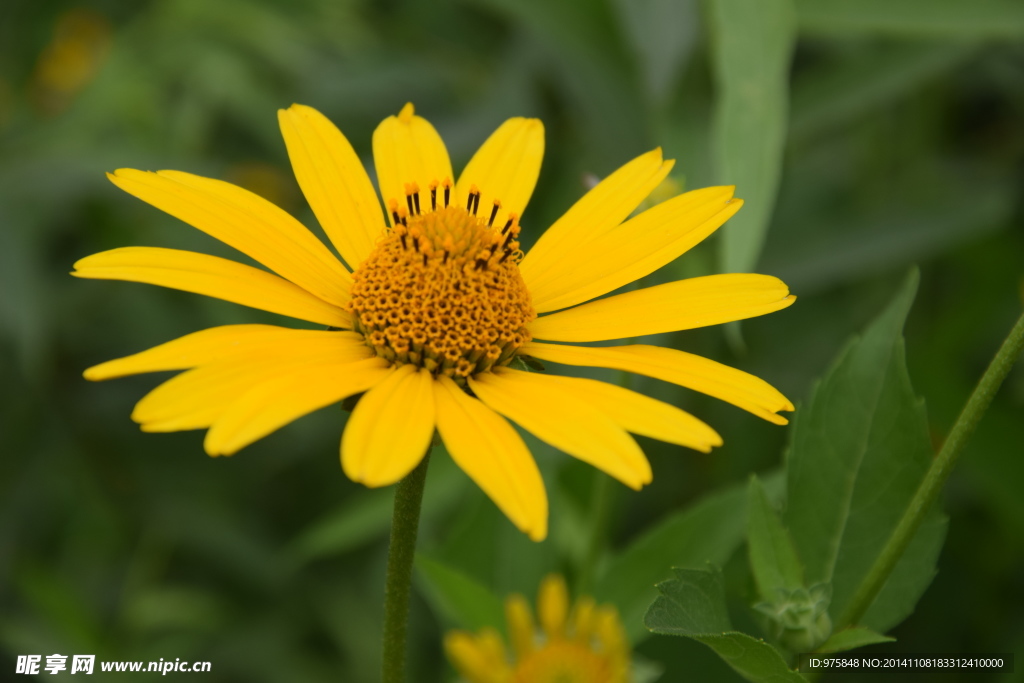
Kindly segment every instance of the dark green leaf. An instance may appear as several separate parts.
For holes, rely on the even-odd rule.
[[[895,638],[883,635],[865,627],[850,627],[835,633],[815,651],[822,653],[832,653],[846,651],[872,644],[895,641]]]
[[[837,63],[830,61],[806,72],[794,81],[789,129],[790,145],[856,119],[893,101],[906,97],[928,82],[934,80],[977,52],[975,45],[968,43],[901,43],[871,47],[850,54]]]
[[[791,537],[782,524],[757,477],[752,475],[748,489],[748,524],[747,533],[750,564],[762,598],[767,601],[775,601],[778,596],[778,589],[793,591],[804,586],[803,569]]]
[[[832,583],[833,593],[830,611],[834,619],[839,616],[905,510],[932,458],[923,403],[914,395],[906,369],[901,330],[917,289],[917,272],[908,277],[899,294],[860,339],[853,340],[815,389],[808,403],[797,412],[787,464],[789,496],[785,518],[810,583]],[[935,557],[942,543],[944,522],[936,509],[916,537],[875,603],[879,607],[864,618],[863,624],[883,632],[906,617],[933,577]]]
[[[746,519],[746,496],[743,487],[735,486],[705,498],[694,505],[663,520],[614,557],[595,588],[595,596],[599,601],[615,603],[622,615],[628,633],[635,637],[643,636],[642,616],[656,596],[655,584],[669,574],[669,567],[704,567],[707,563],[724,564],[742,541]],[[771,486],[777,489],[780,479],[772,477]]]
[[[475,630],[488,626],[502,631],[504,622],[504,612],[502,600],[483,585],[463,573],[440,562],[417,554],[416,565],[425,595],[435,610],[461,628]]]
[[[745,206],[724,229],[722,262],[725,272],[749,272],[756,264],[770,220],[780,177],[788,113],[788,74],[795,37],[795,16],[791,0],[714,0],[710,3],[714,66],[718,91],[715,116],[715,155],[720,183],[737,185],[737,195],[745,199]]]
[[[883,34],[904,37],[990,38],[1024,37],[1024,4],[1013,0],[885,0],[796,0],[801,31],[814,34]]]
[[[619,14],[628,43],[637,57],[648,92],[656,103],[663,101],[680,72],[696,41],[698,20],[697,3],[693,0],[614,0],[613,6]]]
[[[757,683],[805,683],[805,679],[789,668],[779,651],[766,642],[744,633],[731,631],[726,609],[722,576],[719,570],[697,570],[675,568],[675,579],[658,584],[660,595],[651,606],[644,618],[646,627],[656,633],[689,637],[709,646],[736,671],[747,680]]]

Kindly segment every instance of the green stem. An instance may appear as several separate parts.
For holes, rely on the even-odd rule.
[[[386,577],[384,616],[382,671],[382,683],[405,683],[405,669],[406,641],[412,571],[423,492],[430,455],[429,449],[419,465],[397,484],[395,496]]]
[[[995,356],[964,407],[939,453],[933,461],[907,509],[882,551],[859,586],[836,626],[836,630],[858,623],[876,598],[941,491],[965,445],[1024,346],[1024,314],[1018,320]]]
[[[577,593],[582,594],[590,593],[594,576],[594,571],[605,547],[614,493],[612,478],[602,471],[595,468],[593,472],[593,481],[591,495],[590,515],[591,525],[586,551],[577,584]]]
[[[591,527],[583,562],[577,582],[577,590],[580,595],[591,591],[596,566],[607,543],[608,528],[613,508],[616,491],[614,487],[612,478],[596,467],[593,472],[593,481],[591,489],[590,512]],[[632,383],[632,377],[628,372],[620,371],[617,383],[624,388],[629,389]],[[631,339],[629,343],[636,341]]]

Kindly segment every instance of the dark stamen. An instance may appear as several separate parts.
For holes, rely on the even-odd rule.
[[[435,187],[431,187],[430,191],[431,197],[431,209],[436,211],[437,205],[437,190],[436,185]]]
[[[414,236],[412,239],[414,247],[414,250],[419,251],[419,240],[417,236]]]
[[[393,210],[392,212],[393,222],[394,220],[393,225],[398,225],[401,221],[401,220],[397,211],[398,210]]]
[[[403,249],[407,249],[406,236],[405,234],[401,234],[400,237]]]
[[[408,208],[409,214],[415,215],[414,207],[413,202],[413,194],[407,194],[406,197]]]
[[[511,232],[506,235],[506,236],[501,246],[502,249],[506,249],[513,238],[513,234]]]
[[[423,265],[426,266],[428,262],[428,257],[426,253],[424,253],[423,256]]]
[[[445,207],[449,207],[450,197],[450,186],[446,185],[444,188],[444,203]]]
[[[510,250],[506,250],[502,257],[501,258],[498,262],[498,264],[504,263],[512,254],[513,252]]]
[[[489,227],[493,225],[497,213],[500,206],[500,202],[496,201],[495,200],[492,210],[488,224]]]
[[[508,232],[513,223],[513,219],[509,218],[506,223],[504,227],[502,228],[501,232],[503,235]]]
[[[478,192],[473,195],[473,207],[472,211],[473,215],[477,215],[479,207],[480,197],[480,193]]]
[[[420,206],[420,199],[419,192],[416,192],[413,196],[415,207],[415,215],[419,215],[421,211]]]
[[[449,253],[447,249],[445,249],[443,258],[442,262],[443,266],[447,261],[449,257]]]

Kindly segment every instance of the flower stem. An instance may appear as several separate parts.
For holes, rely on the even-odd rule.
[[[386,576],[384,616],[382,670],[382,683],[404,683],[406,646],[411,580],[421,506],[430,454],[429,449],[418,466],[398,483],[396,487]]]
[[[1018,320],[998,351],[964,407],[940,451],[933,461],[907,509],[878,557],[861,583],[836,626],[836,630],[858,623],[876,598],[941,491],[965,445],[1024,347],[1024,314]]]

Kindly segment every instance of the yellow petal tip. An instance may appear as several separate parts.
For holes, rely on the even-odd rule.
[[[400,111],[397,117],[399,121],[405,124],[411,123],[412,119],[415,114],[415,110],[414,106],[411,102],[407,102]]]

